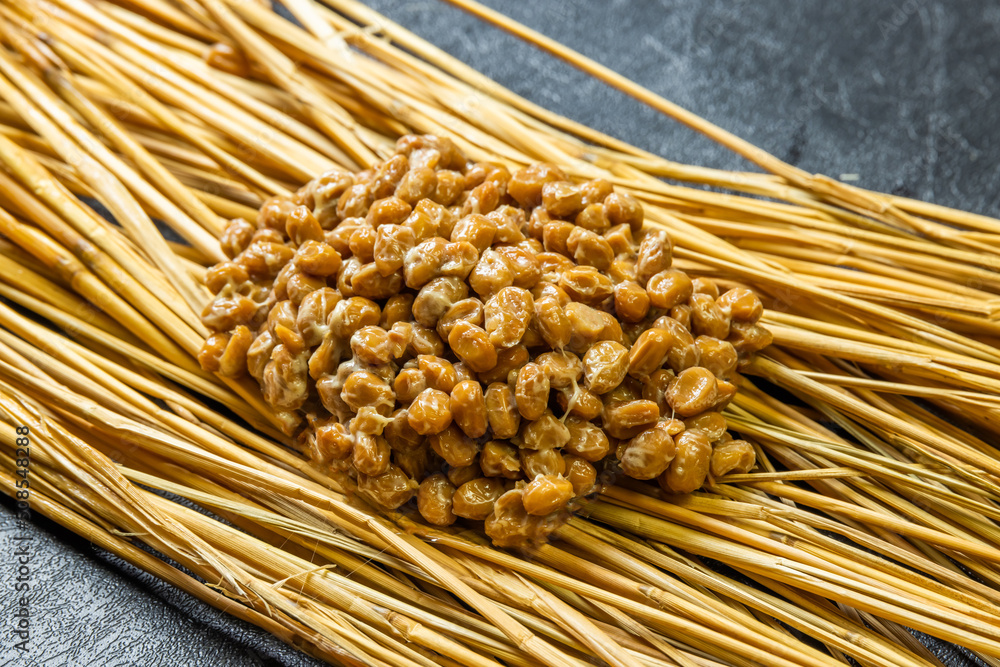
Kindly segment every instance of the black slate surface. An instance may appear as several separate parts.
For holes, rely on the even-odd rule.
[[[574,48],[801,168],[834,176],[857,173],[860,184],[994,216],[1000,214],[1000,130],[996,122],[1000,72],[1000,7],[994,3],[911,0],[888,2],[801,0],[681,1],[489,0],[487,4]],[[43,519],[21,528],[14,523],[11,503],[4,498],[0,511],[0,665],[219,666],[317,664],[256,629],[233,620],[135,570]],[[729,169],[748,168],[740,158],[560,62],[437,1],[370,0],[372,6],[519,93],[555,111],[674,160]],[[14,535],[32,536],[32,642],[27,659],[13,652],[9,630],[13,611]],[[933,645],[949,667],[975,665],[952,647]]]

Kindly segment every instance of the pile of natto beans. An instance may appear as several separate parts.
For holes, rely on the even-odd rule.
[[[207,270],[206,284],[216,296],[201,316],[212,332],[199,357],[204,368],[228,377],[253,376],[278,414],[302,414],[309,425],[298,434],[316,466],[355,478],[361,495],[384,509],[396,509],[413,499],[426,522],[445,527],[460,518],[481,521],[497,546],[523,546],[544,539],[583,498],[616,473],[656,482],[669,493],[687,493],[702,487],[707,477],[751,470],[756,456],[749,442],[731,439],[720,411],[734,398],[736,369],[771,339],[758,323],[763,305],[750,290],[736,286],[721,293],[715,282],[672,269],[672,244],[665,231],[644,224],[641,203],[602,179],[574,184],[556,165],[536,164],[512,173],[502,165],[469,161],[451,141],[430,136],[405,136],[390,159],[358,174],[331,170],[288,197],[274,197],[261,207],[256,224],[234,219],[223,233],[222,248],[230,259]]]

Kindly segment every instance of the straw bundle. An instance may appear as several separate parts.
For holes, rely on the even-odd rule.
[[[987,664],[1000,664],[1000,458],[990,439],[998,433],[1000,283],[996,273],[1000,222],[805,174],[555,43],[465,0],[453,2],[517,33],[726,145],[768,173],[730,173],[668,162],[532,106],[352,0],[287,0],[298,25],[278,18],[262,3],[221,0],[16,0],[0,7],[0,191],[6,204],[0,216],[0,434],[5,492],[13,496],[18,426],[32,432],[31,507],[126,560],[326,661],[349,665],[585,665],[835,665],[848,661],[884,666],[941,664],[905,629],[912,628],[967,648]],[[412,131],[449,136],[471,157],[515,167],[542,160],[560,164],[573,178],[605,178],[642,200],[649,220],[671,232],[679,267],[727,285],[748,285],[766,298],[774,345],[757,360],[726,415],[731,428],[756,444],[758,471],[719,479],[700,493],[666,498],[644,483],[612,485],[548,543],[526,555],[494,549],[476,531],[430,528],[413,512],[377,513],[309,463],[282,431],[289,416],[273,412],[252,384],[212,377],[193,360],[207,333],[197,315],[210,296],[199,278],[220,256],[216,239],[228,217],[254,218],[263,199],[290,191],[331,166],[358,170],[391,153],[395,137]],[[76,198],[100,201],[122,225],[111,224]],[[186,498],[214,516],[195,512],[151,490]],[[154,221],[160,221],[187,243],[167,243]],[[140,540],[166,559],[134,546]]]

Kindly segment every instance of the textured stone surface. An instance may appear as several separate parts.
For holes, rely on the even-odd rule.
[[[780,0],[684,1],[489,0],[488,4],[561,41],[803,169],[830,175],[859,174],[861,186],[906,194],[990,215],[1000,215],[1000,132],[995,122],[1000,64],[1000,9],[992,3],[913,0],[886,2],[801,0],[792,4]],[[0,665],[213,665],[220,666],[317,664],[255,628],[233,620],[138,571],[45,521],[24,529],[34,537],[33,650],[26,662],[14,657],[6,630],[0,646]],[[437,1],[376,0],[370,4],[517,92],[557,112],[674,160],[729,169],[748,168],[739,157],[563,64]],[[11,554],[15,532],[10,504],[5,497],[0,512],[0,611],[6,627],[13,609]],[[973,665],[957,649],[929,641],[949,667]]]
[[[35,514],[31,523],[18,522],[5,495],[0,510],[0,615],[4,627],[0,640],[0,665],[7,667],[65,666],[80,667],[178,667],[211,665],[221,667],[266,666],[306,667],[320,664],[255,627],[232,618],[141,571]],[[27,655],[14,649],[9,630],[18,599],[14,594],[16,537],[29,536],[29,550],[32,555],[29,606],[31,633]]]
[[[861,185],[881,191],[892,191],[995,216],[1000,210],[1000,138],[995,121],[1000,85],[1000,7],[984,2],[955,3],[914,0],[888,2],[800,0],[791,4],[777,0],[651,0],[642,2],[567,0],[487,0],[486,4],[567,45],[804,170],[830,175],[859,174]],[[719,168],[746,169],[748,164],[736,155],[604,85],[461,12],[438,3],[377,0],[369,4],[522,95],[546,107],[670,159]]]

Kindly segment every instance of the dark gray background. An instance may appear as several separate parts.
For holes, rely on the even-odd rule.
[[[990,215],[1000,214],[1000,135],[995,112],[1000,66],[1000,7],[990,3],[913,0],[890,2],[803,0],[604,2],[597,0],[490,0],[487,4],[576,49],[799,167],[833,176],[858,173],[862,186],[913,196]],[[34,538],[33,650],[27,663],[13,657],[7,629],[11,612],[13,521],[8,499],[0,508],[0,610],[3,624],[0,665],[308,665],[315,664],[262,632],[232,620],[122,563],[42,519],[27,529]],[[567,66],[439,2],[371,0],[374,7],[521,94],[548,108],[671,159],[727,169],[747,169],[742,159]],[[951,666],[972,664],[947,647],[937,647]]]

